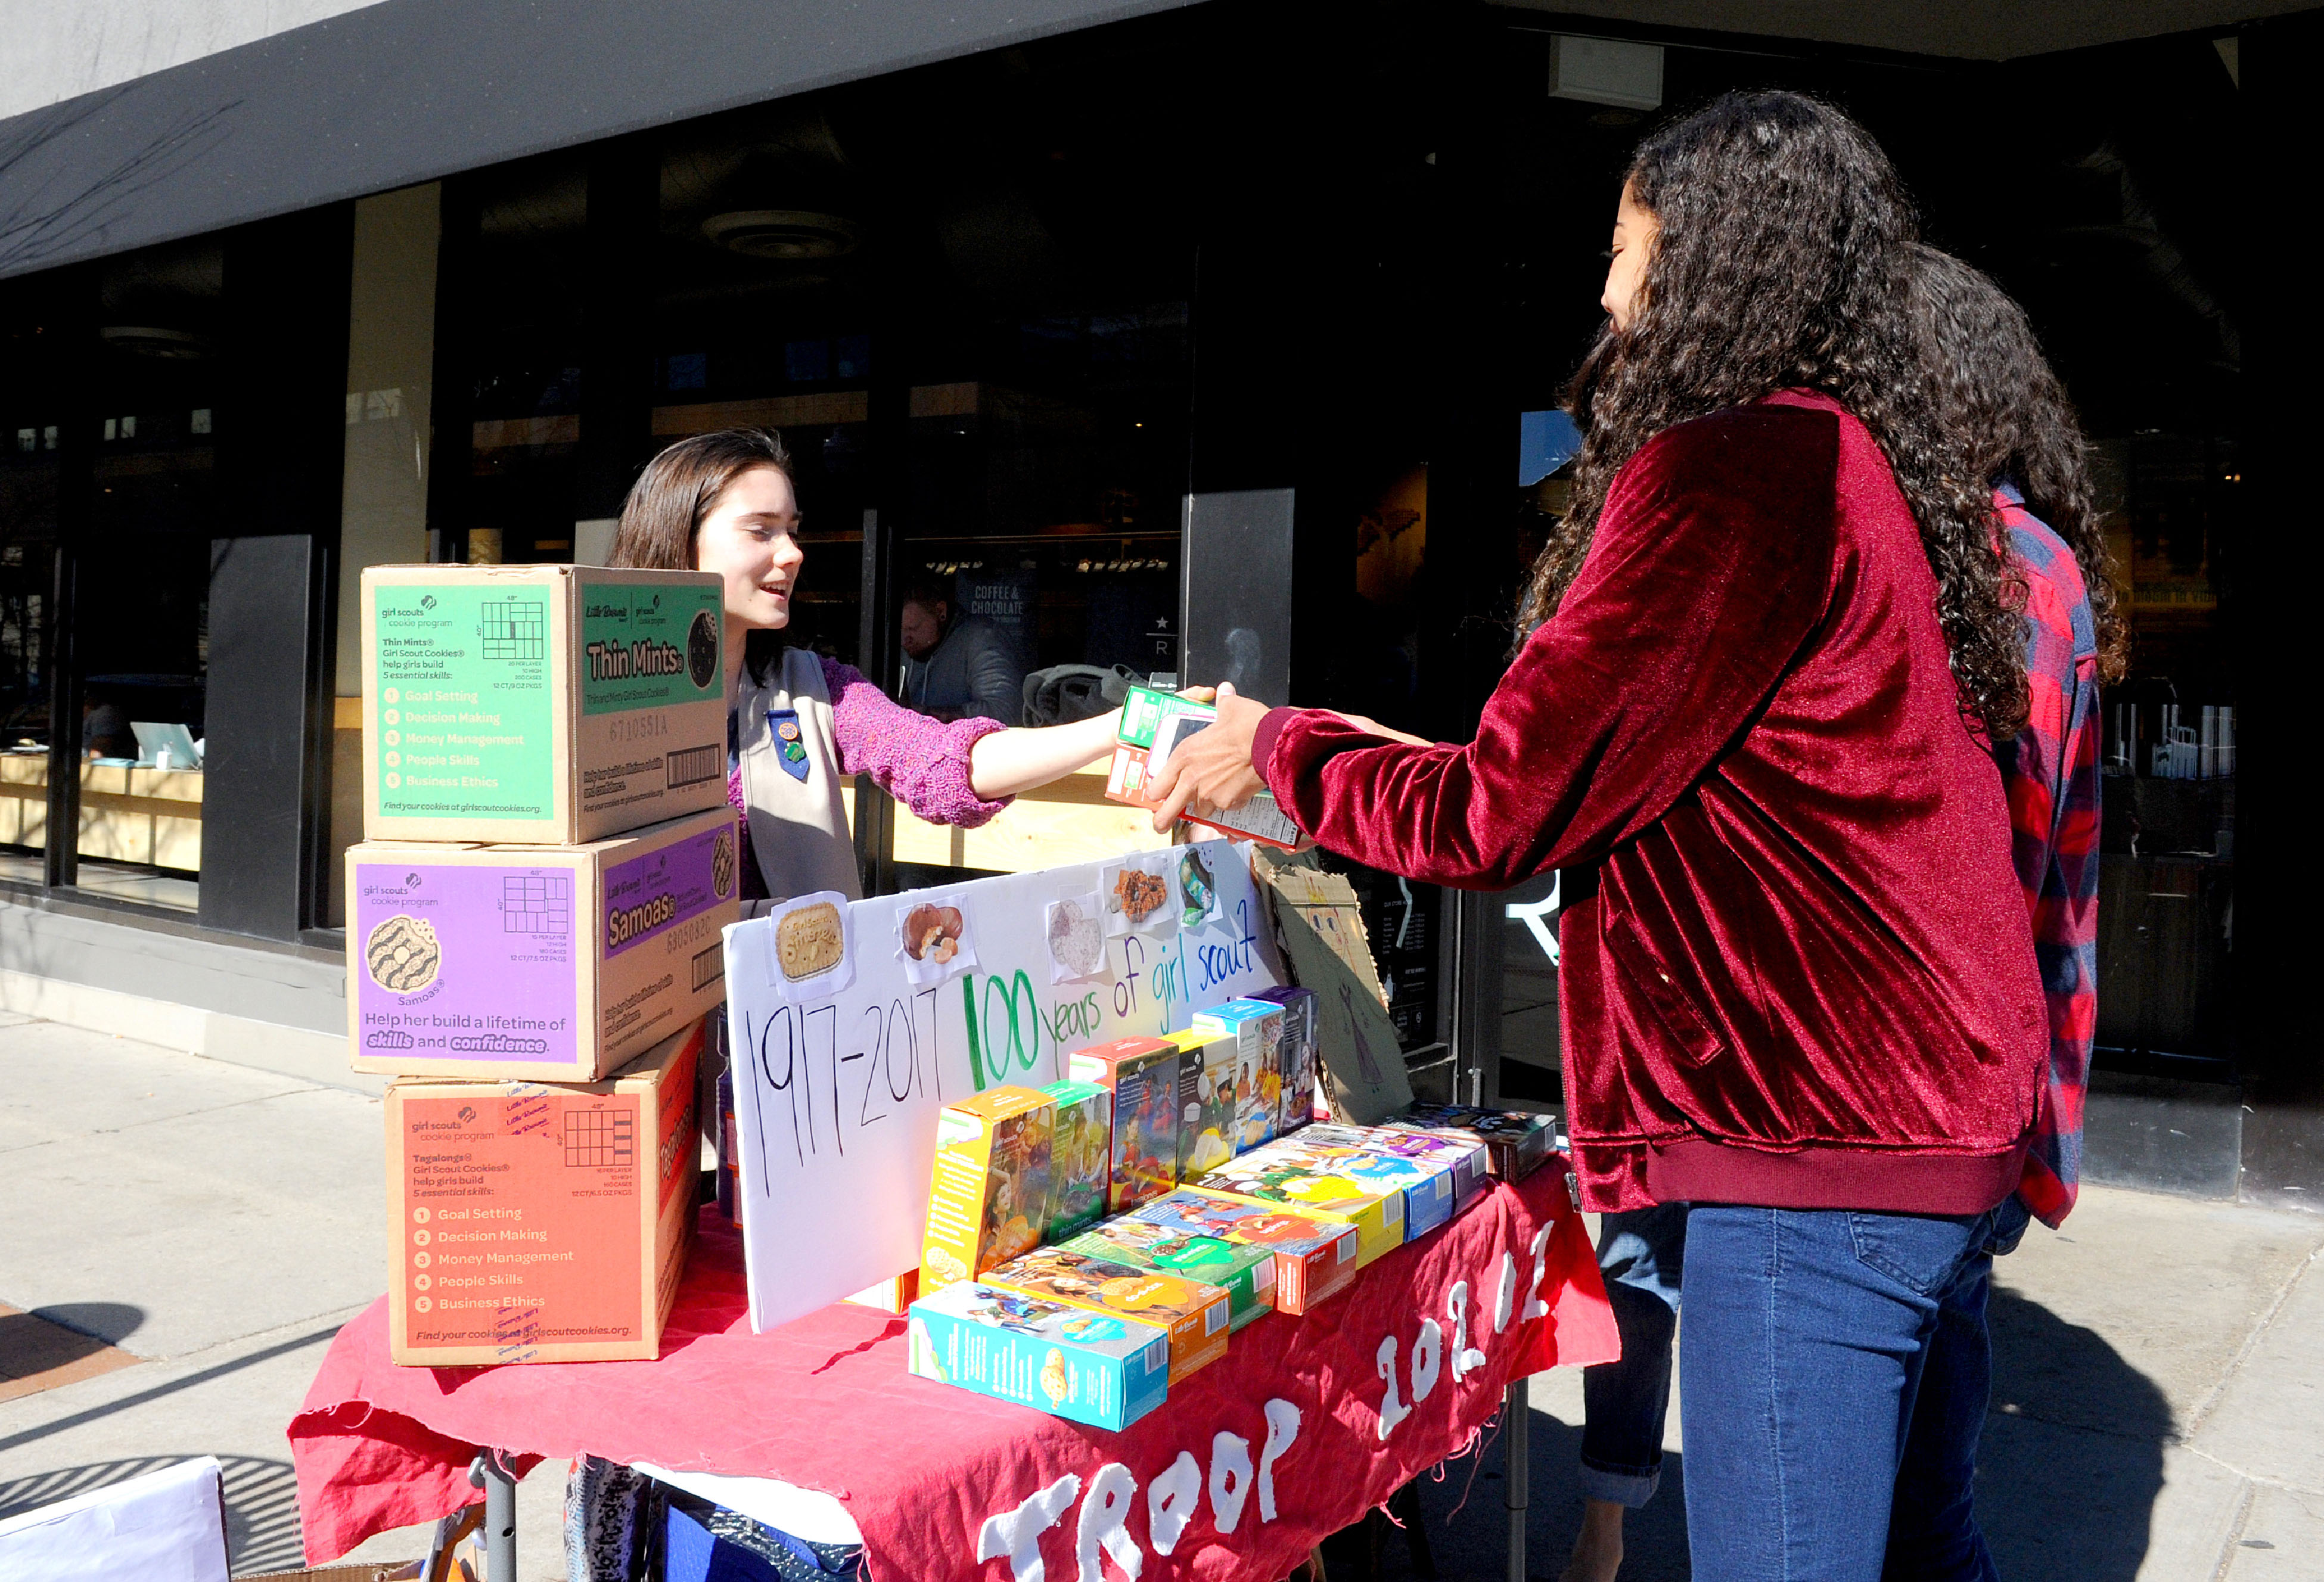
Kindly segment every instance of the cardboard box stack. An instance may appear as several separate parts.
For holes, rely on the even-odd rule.
[[[692,1237],[696,1195],[696,1081],[707,1013],[724,999],[722,929],[739,916],[738,829],[725,805],[721,593],[712,575],[559,566],[369,567],[362,579],[364,842],[347,849],[350,1051],[355,1070],[389,1074],[391,1355],[397,1363],[434,1366],[654,1357]]]

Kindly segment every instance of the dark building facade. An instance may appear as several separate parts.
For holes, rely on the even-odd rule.
[[[1895,155],[1934,240],[1987,270],[2027,304],[2091,432],[2135,640],[2131,676],[2110,693],[2094,1174],[2214,1195],[2324,1192],[2323,1070],[2297,957],[2311,861],[2298,758],[2316,507],[2296,460],[2313,448],[2315,318],[2298,225],[2314,188],[2315,134],[2300,100],[2319,60],[2319,13],[2252,4],[1914,6],[1090,4],[941,9],[913,1],[595,9],[392,0],[15,114],[0,127],[0,970],[11,1003],[321,1071],[334,1059],[342,850],[357,834],[355,579],[373,563],[596,559],[636,467],[671,437],[740,422],[780,428],[798,459],[807,561],[799,639],[887,676],[898,589],[933,576],[1007,626],[1033,665],[1086,664],[1210,680],[1241,664],[1261,691],[1458,739],[1500,673],[1519,575],[1564,495],[1537,437],[1591,332],[1619,167],[1653,117],[1738,86],[1821,93],[1863,119]],[[1556,1086],[1554,881],[1465,897],[1357,873],[1399,1030],[1424,1083],[1547,1103]]]

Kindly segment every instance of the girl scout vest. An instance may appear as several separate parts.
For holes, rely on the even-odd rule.
[[[752,850],[772,900],[818,891],[836,891],[851,898],[861,898],[858,868],[843,799],[833,711],[819,658],[810,650],[787,647],[763,680],[746,665],[737,697],[737,748]]]

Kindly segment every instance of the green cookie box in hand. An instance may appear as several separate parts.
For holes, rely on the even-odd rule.
[[[1108,1220],[1062,1246],[1063,1250],[1178,1275],[1228,1291],[1230,1301],[1230,1329],[1237,1329],[1273,1309],[1276,1275],[1274,1250],[1185,1232],[1133,1216]]]

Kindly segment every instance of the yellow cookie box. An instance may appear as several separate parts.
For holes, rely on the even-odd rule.
[[[947,1107],[939,1114],[918,1288],[923,1296],[980,1274],[1039,1245],[1047,1209],[1056,1108],[1053,1099],[1034,1089],[1002,1086]]]

